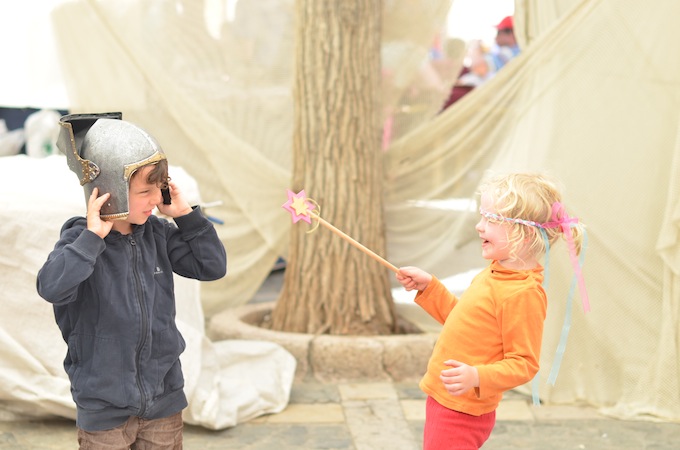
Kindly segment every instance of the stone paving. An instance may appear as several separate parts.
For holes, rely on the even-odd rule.
[[[236,449],[249,450],[298,450],[315,449],[338,450],[420,450],[425,410],[425,397],[415,382],[388,382],[324,383],[306,380],[295,380],[288,407],[278,414],[266,415],[224,430],[217,431],[186,425],[184,432],[184,448],[190,450]],[[624,421],[604,416],[588,406],[532,406],[530,397],[513,391],[506,394],[497,411],[497,424],[483,450],[569,450],[573,449],[616,450],[680,450],[680,423]],[[37,420],[22,422],[0,422],[0,449],[35,450],[77,450],[75,422],[68,420]],[[253,301],[274,301],[281,282],[281,272],[275,272],[265,283]]]
[[[316,382],[296,382],[292,391],[289,406],[280,413],[260,417],[232,428],[216,431],[194,426],[185,426],[183,448],[191,450],[234,449],[257,450],[329,449],[344,450],[420,450],[424,418],[424,396],[415,383],[350,383],[324,384]],[[539,450],[592,449],[639,450],[677,450],[680,446],[680,424],[670,423],[621,421],[600,415],[593,408],[566,406],[531,406],[529,397],[510,391],[497,410],[497,424],[484,450],[534,449]],[[66,420],[44,420],[24,422],[0,422],[0,449],[53,450],[72,450],[77,448],[74,422]]]

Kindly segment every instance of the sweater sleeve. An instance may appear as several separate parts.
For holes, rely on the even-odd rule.
[[[414,301],[436,320],[443,325],[449,314],[459,300],[434,276],[424,291],[418,291]]]
[[[61,236],[47,260],[38,273],[36,283],[38,294],[47,301],[54,304],[66,304],[76,299],[78,287],[84,281],[93,273],[96,260],[106,247],[104,240],[82,226],[76,226],[72,228],[65,226],[62,230]]]
[[[178,233],[170,233],[168,240],[168,253],[174,272],[182,276],[203,281],[212,281],[225,277],[227,260],[226,251],[213,225],[202,213],[200,207],[194,207],[191,213],[174,219],[177,226]]]
[[[538,289],[527,289],[509,298],[500,305],[497,317],[499,321],[503,344],[503,359],[490,364],[476,366],[479,374],[479,387],[475,389],[477,396],[481,398],[496,395],[530,381],[538,371],[544,323],[547,305],[544,293]]]

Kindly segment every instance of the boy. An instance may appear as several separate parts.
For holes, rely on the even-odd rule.
[[[37,277],[38,294],[54,305],[55,317],[68,348],[64,362],[77,412],[78,441],[81,448],[135,448],[135,443],[156,448],[182,448],[182,412],[187,405],[179,357],[186,345],[176,326],[173,272],[185,277],[206,281],[219,279],[226,274],[226,252],[212,224],[202,215],[199,207],[190,207],[177,184],[169,181],[167,160],[158,143],[142,129],[123,120],[120,113],[66,115],[62,117],[58,147],[66,154],[69,167],[79,176],[87,201],[87,217],[73,217],[63,225],[60,238]],[[156,209],[175,220],[176,226],[151,214]]]

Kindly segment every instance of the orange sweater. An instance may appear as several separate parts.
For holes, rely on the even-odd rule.
[[[449,292],[441,282],[434,277],[425,290],[418,292],[415,301],[443,326],[429,362],[427,371],[420,383],[421,389],[442,405],[453,410],[477,416],[496,410],[504,392],[530,381],[538,371],[544,321],[546,316],[547,298],[542,286],[543,276],[543,267],[522,271],[507,269],[494,260],[490,265],[476,276],[468,288],[459,299]],[[439,377],[442,370],[449,368],[443,364],[449,358],[476,367],[479,374],[479,387],[468,391],[459,397],[448,393]]]

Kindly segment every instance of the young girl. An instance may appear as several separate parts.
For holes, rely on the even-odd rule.
[[[491,179],[481,187],[480,212],[481,218],[475,227],[481,240],[482,256],[491,261],[490,265],[474,278],[470,286],[459,299],[452,295],[437,278],[416,267],[402,267],[396,277],[406,290],[418,290],[415,301],[444,326],[419,386],[427,395],[423,450],[444,449],[478,449],[488,438],[495,424],[495,412],[504,392],[530,381],[538,372],[544,320],[546,316],[547,298],[543,286],[543,268],[539,261],[553,243],[561,236],[567,240],[574,261],[581,248],[583,229],[577,218],[567,217],[562,206],[561,196],[555,184],[540,174],[517,173]]]

